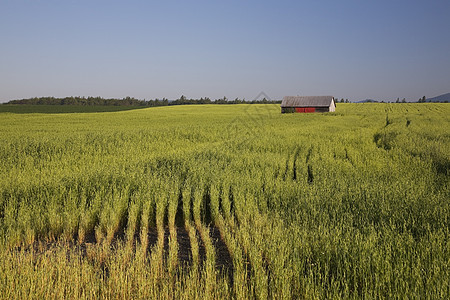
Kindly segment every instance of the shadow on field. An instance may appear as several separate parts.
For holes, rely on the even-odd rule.
[[[105,240],[99,243],[96,239],[94,231],[87,233],[81,243],[76,234],[71,241],[56,240],[47,242],[41,241],[37,241],[32,245],[25,247],[18,247],[14,249],[17,251],[29,251],[35,254],[36,258],[42,255],[46,256],[64,249],[68,260],[78,255],[84,258],[88,259],[89,263],[98,268],[104,278],[109,278],[108,259],[109,256],[113,256],[126,245],[126,227],[121,227],[115,234],[113,240],[108,244],[104,244]],[[216,268],[217,272],[229,280],[232,286],[233,281],[234,271],[233,261],[230,253],[220,234],[219,228],[214,227],[210,227],[210,237],[216,253]],[[178,251],[177,254],[179,269],[187,273],[193,265],[192,249],[189,235],[185,228],[180,226],[176,227]],[[148,245],[146,249],[147,257],[150,257],[158,242],[158,232],[156,227],[151,227],[148,232]],[[205,246],[198,231],[196,231],[196,237],[198,241],[199,267],[199,271],[202,270],[206,260],[206,253]],[[170,234],[169,227],[165,225],[164,229],[163,252],[163,264],[167,267],[169,256],[169,240]],[[135,233],[132,245],[133,252],[137,251],[140,240],[139,234]],[[109,250],[107,255],[101,254],[105,247]]]

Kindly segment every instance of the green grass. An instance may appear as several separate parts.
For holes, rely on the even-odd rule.
[[[212,105],[161,107],[111,113],[85,114],[0,114],[0,283],[0,298],[138,298],[199,299],[206,298],[310,299],[413,298],[445,299],[450,297],[450,201],[450,106],[446,104],[338,104],[336,112],[323,114],[281,114],[279,105]],[[189,253],[190,259],[183,261],[183,253]],[[220,267],[225,259],[229,270]]]
[[[6,112],[18,114],[22,114],[37,113],[46,114],[69,113],[83,113],[106,112],[114,112],[119,111],[139,109],[144,108],[141,106],[94,106],[72,105],[22,105],[8,104],[0,105],[0,113],[6,113]]]

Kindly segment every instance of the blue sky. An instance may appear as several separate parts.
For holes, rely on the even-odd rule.
[[[166,98],[175,99],[183,95],[189,98],[244,98],[250,101],[262,91],[275,100],[287,95],[330,95],[355,101],[370,98],[378,100],[394,100],[398,97],[413,101],[423,96],[431,97],[450,92],[450,1],[411,1],[394,0],[364,1],[360,0],[320,1],[106,1],[94,0],[86,1],[0,0],[0,102],[16,99],[43,96],[96,96],[121,98],[127,96],[143,99]]]

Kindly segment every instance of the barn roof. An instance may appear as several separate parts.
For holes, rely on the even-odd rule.
[[[334,99],[333,96],[285,96],[282,101],[281,106],[282,107],[329,107]]]

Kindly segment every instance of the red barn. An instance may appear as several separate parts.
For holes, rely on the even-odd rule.
[[[334,112],[335,110],[336,104],[333,96],[285,96],[282,101],[281,106],[281,113],[293,113],[295,112],[300,113],[323,112]]]

